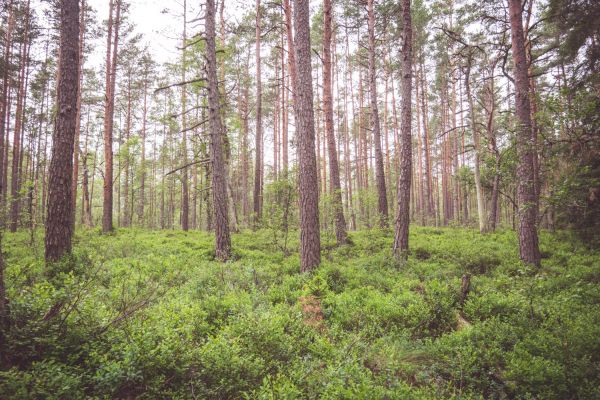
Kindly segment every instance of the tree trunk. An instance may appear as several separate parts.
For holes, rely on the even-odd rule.
[[[5,145],[8,149],[8,140],[5,144],[5,130],[9,112],[9,70],[8,66],[10,61],[12,45],[12,34],[15,24],[15,20],[12,6],[13,4],[12,0],[8,5],[8,23],[6,28],[5,37],[4,62],[6,66],[3,71],[2,92],[2,100],[0,103],[0,198],[0,207],[4,209],[4,195],[7,183],[4,178],[6,172],[4,167],[6,163],[5,154]]]
[[[488,118],[486,127],[488,139],[488,149],[495,156],[494,175],[491,197],[489,219],[489,228],[491,231],[495,231],[498,217],[498,203],[499,195],[500,173],[500,166],[501,158],[497,146],[494,125],[494,120],[496,104],[495,99],[495,88],[494,75],[497,59],[491,62],[489,73],[487,91],[488,102],[487,106]]]
[[[223,261],[227,260],[230,256],[231,242],[229,229],[227,183],[223,144],[223,129],[220,112],[215,37],[215,0],[207,0],[205,18],[207,62],[208,93],[209,111],[209,120],[211,144],[212,174],[212,189],[214,210],[215,234],[216,245],[215,250],[216,258]]]
[[[187,167],[184,167],[181,171],[182,197],[181,206],[181,225],[183,231],[189,231],[189,193],[188,174]],[[182,85],[181,90],[182,125],[182,165],[188,165],[187,148],[187,115],[186,117],[187,100],[186,85]],[[182,82],[186,82],[186,47],[185,49],[187,38],[187,1],[183,0],[183,26],[182,49]]]
[[[148,84],[149,79],[147,70],[145,70],[144,77],[144,84],[143,88],[144,92],[143,97],[142,123],[141,136],[141,150],[140,173],[140,187],[139,200],[137,212],[138,216],[138,224],[143,227],[145,225],[144,216],[145,197],[146,173],[146,154],[145,156],[146,149],[145,145],[146,139],[146,129],[147,131],[146,123],[148,107],[147,106]]]
[[[131,219],[130,208],[129,184],[130,168],[130,161],[131,155],[129,147],[129,141],[131,133],[132,117],[132,105],[131,82],[131,66],[127,73],[127,103],[125,129],[125,138],[124,142],[126,147],[126,151],[124,154],[123,164],[122,169],[124,173],[123,191],[124,195],[124,202],[122,222],[122,227],[129,227]]]
[[[367,0],[368,10],[368,24],[369,46],[369,81],[370,91],[371,113],[373,133],[375,157],[375,168],[376,182],[378,194],[378,203],[379,223],[381,227],[388,227],[388,207],[381,142],[381,134],[380,121],[378,107],[375,56],[375,29],[374,0]]]
[[[53,137],[52,157],[49,172],[49,184],[48,215],[46,223],[45,242],[45,257],[47,262],[57,261],[66,253],[71,252],[71,239],[73,231],[73,224],[71,220],[74,216],[73,212],[72,191],[73,157],[77,112],[77,97],[79,81],[79,0],[60,0],[60,42],[59,79],[57,89],[58,112]]]
[[[323,57],[323,104],[325,115],[325,128],[327,137],[330,174],[330,179],[332,202],[335,224],[335,228],[337,244],[340,245],[345,244],[347,239],[346,226],[343,209],[339,167],[336,148],[336,143],[334,131],[332,91],[332,78],[331,47],[332,25],[332,13],[331,0],[324,0],[324,29],[323,42],[324,46]]]
[[[403,0],[402,5],[403,34],[402,55],[402,76],[401,89],[402,93],[401,126],[401,164],[397,190],[398,204],[398,208],[396,220],[396,230],[393,249],[396,257],[405,257],[408,250],[408,241],[410,208],[410,200],[412,161],[412,140],[411,136],[412,108],[412,25],[410,6],[410,0]]]
[[[254,228],[258,227],[262,214],[262,200],[263,178],[262,143],[263,128],[262,123],[262,94],[261,71],[261,56],[260,52],[261,44],[261,25],[260,0],[256,0],[256,33],[255,37],[256,41],[256,103],[256,127],[255,136],[256,140],[255,155],[255,166],[254,195],[253,199],[254,205]]]
[[[525,50],[522,20],[522,5],[520,0],[509,0],[509,9],[511,29],[512,49],[512,54],[514,66],[516,113],[518,123],[516,136],[518,160],[517,173],[518,180],[519,226],[519,235],[520,257],[524,262],[538,266],[540,265],[540,255],[536,223],[537,219],[537,206],[534,176],[534,159],[536,152],[532,138],[532,129],[528,71]]]
[[[10,229],[11,232],[16,232],[18,224],[20,201],[19,195],[20,185],[19,165],[21,160],[21,139],[23,127],[24,100],[26,95],[25,76],[28,65],[29,30],[30,12],[30,2],[28,0],[25,11],[25,26],[23,43],[21,45],[21,63],[19,75],[19,86],[17,96],[17,103],[15,115],[15,123],[13,135],[13,153],[11,175],[11,196]]]
[[[315,137],[311,59],[309,0],[294,0],[295,39],[297,75],[296,88],[297,92],[294,100],[295,118],[297,131],[299,170],[300,231],[300,256],[301,264],[300,268],[302,272],[310,271],[320,264],[320,234],[318,200],[318,183],[315,150]]]
[[[428,127],[428,109],[427,96],[428,96],[425,73],[422,59],[421,58],[420,70],[421,98],[422,112],[423,134],[424,160],[424,174],[426,194],[426,214],[428,218],[434,217],[433,194],[432,182],[431,157]]]
[[[115,94],[117,61],[119,32],[120,22],[121,0],[109,0],[109,13],[107,43],[106,66],[106,88],[105,101],[104,124],[104,150],[105,166],[103,192],[103,212],[102,229],[104,233],[112,232],[113,228],[113,148],[112,150],[113,134],[114,100]],[[113,22],[113,9],[116,1],[116,17]],[[114,42],[113,39],[113,27],[114,29]]]
[[[245,223],[248,224],[250,211],[248,194],[249,190],[249,171],[250,167],[249,162],[248,139],[249,133],[249,91],[248,84],[242,84],[242,96],[240,109],[242,122],[241,160],[242,188],[242,215],[243,213]],[[244,80],[249,79],[249,70],[248,66],[249,62],[249,54],[247,59]]]
[[[72,195],[73,203],[72,211],[73,209],[73,230],[75,230],[77,197],[78,190],[77,189],[79,173],[79,155],[80,151],[79,147],[79,143],[81,124],[81,102],[82,98],[81,87],[81,80],[84,61],[83,52],[84,48],[85,18],[85,0],[81,0],[81,7],[79,29],[79,47],[78,51],[79,63],[79,69],[78,74],[80,81],[78,85],[77,100],[77,112],[74,148]]]
[[[479,132],[477,126],[473,101],[470,85],[470,74],[472,65],[472,57],[468,58],[465,76],[465,86],[471,122],[471,127],[473,138],[473,144],[475,153],[474,158],[474,176],[476,191],[478,217],[480,233],[485,233],[487,230],[487,221],[485,213],[483,189],[481,184],[480,169],[481,150]]]

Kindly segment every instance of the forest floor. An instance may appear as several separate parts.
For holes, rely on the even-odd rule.
[[[331,399],[538,398],[551,399],[600,398],[600,252],[588,250],[568,232],[541,233],[542,265],[540,270],[520,264],[515,232],[505,231],[484,235],[467,228],[411,227],[411,253],[406,263],[397,263],[391,256],[392,232],[376,230],[350,233],[353,244],[335,249],[331,233],[323,237],[322,265],[312,273],[300,274],[296,232],[291,234],[287,257],[282,250],[282,238],[270,230],[233,235],[235,260],[224,264],[213,260],[213,238],[209,233],[120,229],[113,235],[102,236],[97,229],[77,231],[73,258],[47,269],[43,262],[43,239],[40,232],[31,237],[27,231],[4,235],[7,289],[12,322],[4,341],[5,366],[0,373],[0,398],[85,398]],[[470,274],[470,287],[461,305],[464,275]]]

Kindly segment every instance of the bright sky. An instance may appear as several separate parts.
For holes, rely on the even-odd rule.
[[[143,34],[143,41],[147,44],[154,59],[159,63],[176,60],[179,55],[177,47],[181,45],[183,0],[126,0],[130,4],[129,19],[135,26],[135,32]],[[226,20],[237,19],[246,10],[255,8],[255,0],[225,0],[225,16]],[[99,21],[105,21],[108,17],[109,0],[86,0],[86,2],[96,10]],[[199,6],[205,2],[201,0],[187,0],[187,18],[190,22],[198,17]],[[188,38],[202,29],[200,23],[188,23]],[[97,49],[98,56],[103,60],[105,50]]]
[[[143,41],[149,46],[152,55],[157,62],[173,61],[177,56],[177,52],[176,48],[181,34],[181,18],[179,17],[182,11],[182,4],[177,1],[169,0],[130,0],[130,10],[129,14],[130,20],[135,26],[135,31],[144,35]],[[101,21],[108,19],[108,0],[87,0],[87,3],[97,11],[98,19]],[[105,50],[98,49],[95,51],[100,53],[102,58]]]

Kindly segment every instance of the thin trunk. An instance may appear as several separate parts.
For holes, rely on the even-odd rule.
[[[11,177],[11,198],[10,229],[11,232],[16,232],[18,224],[20,201],[19,195],[20,185],[19,166],[21,159],[20,151],[21,147],[21,139],[23,127],[24,100],[26,95],[25,76],[28,66],[29,29],[30,11],[30,2],[28,0],[25,11],[25,24],[24,39],[21,45],[21,65],[19,75],[19,87],[17,95],[17,103],[15,115],[15,125],[13,135],[13,151]]]
[[[419,91],[418,76],[416,68],[413,68],[413,71],[416,76],[417,82],[415,86],[416,117],[417,133],[417,183],[418,201],[417,203],[421,218],[421,224],[425,225],[426,210],[423,177],[423,157],[422,153],[423,151],[421,131],[421,123],[419,101],[420,92]]]
[[[5,35],[4,62],[6,66],[3,73],[2,90],[2,100],[0,103],[0,198],[0,207],[4,209],[4,202],[7,183],[5,179],[6,173],[5,164],[6,166],[5,149],[9,147],[8,140],[5,143],[5,133],[7,121],[10,115],[9,82],[9,70],[8,66],[10,62],[12,45],[12,34],[15,24],[15,20],[12,6],[14,2],[11,0],[8,4],[8,22]],[[45,97],[42,94],[42,99]]]
[[[187,167],[184,167],[181,171],[182,197],[181,212],[181,225],[183,231],[188,231],[189,227],[189,195],[188,174]],[[187,148],[187,116],[186,112],[187,104],[186,87],[184,84],[181,88],[182,127],[182,165],[188,165]],[[182,82],[186,82],[186,49],[185,49],[187,38],[187,1],[183,0],[183,26],[182,49]]]
[[[494,121],[496,105],[495,98],[495,88],[494,73],[497,59],[490,64],[490,74],[488,78],[487,95],[488,104],[487,107],[488,117],[486,127],[488,142],[488,149],[493,154],[495,159],[494,170],[494,177],[493,181],[490,206],[489,225],[491,231],[495,231],[498,217],[498,203],[499,195],[500,173],[500,164],[501,160],[500,153],[497,147],[494,125]]]
[[[255,148],[255,168],[254,191],[254,227],[256,228],[260,222],[262,214],[262,200],[263,178],[262,142],[263,129],[262,122],[262,94],[261,71],[261,23],[260,0],[256,0],[256,26],[255,35],[256,45],[255,49],[256,55],[256,124],[255,137],[256,141]]]
[[[91,227],[92,225],[92,220],[90,199],[89,186],[89,181],[88,158],[89,160],[88,145],[89,128],[90,120],[90,109],[88,108],[87,116],[86,131],[85,140],[85,144],[82,167],[83,167],[82,188],[82,223],[84,226]]]
[[[282,73],[281,82],[281,169],[283,174],[283,178],[287,180],[288,174],[288,123],[289,119],[288,110],[288,87],[285,80],[289,78],[289,73],[286,75],[285,61],[284,38],[284,34],[282,31],[281,38],[281,69]]]
[[[85,18],[85,0],[81,0],[81,7],[79,27],[79,47],[78,51],[79,63],[79,69],[78,74],[80,81],[78,86],[77,99],[77,109],[76,126],[74,148],[72,195],[73,203],[73,219],[73,230],[76,222],[75,214],[76,215],[78,176],[79,178],[79,152],[80,154],[79,144],[81,124],[81,102],[82,98],[81,87],[82,73],[84,61],[84,57],[83,53],[84,49],[84,40],[85,26],[84,22]]]
[[[131,135],[132,115],[132,105],[131,82],[131,69],[129,67],[127,77],[127,110],[125,132],[125,138],[124,142],[126,146],[126,151],[124,154],[123,166],[124,178],[123,193],[124,191],[124,202],[122,224],[123,227],[129,227],[131,218],[130,209],[130,204],[129,189],[130,161],[131,156],[128,144]]]
[[[412,162],[412,140],[411,133],[412,111],[412,23],[410,7],[410,0],[402,0],[402,7],[403,32],[402,55],[402,80],[401,84],[402,98],[401,123],[401,165],[397,191],[398,203],[398,208],[396,220],[396,229],[393,249],[396,257],[406,257],[408,249],[408,238],[410,218],[410,197]]]
[[[115,96],[116,77],[118,46],[121,6],[121,0],[110,0],[109,5],[109,13],[106,60],[106,87],[105,102],[104,125],[104,153],[105,163],[103,201],[103,212],[102,229],[104,233],[112,232],[113,228],[113,139],[114,100]],[[116,2],[116,16],[113,22],[113,14],[114,2]],[[114,29],[114,41],[113,38],[113,27]]]
[[[477,126],[476,116],[474,108],[474,104],[470,86],[470,75],[472,63],[472,58],[469,58],[465,73],[465,87],[469,109],[473,139],[474,153],[474,177],[476,190],[477,206],[480,233],[485,233],[487,230],[487,221],[485,213],[483,189],[481,183],[480,168],[481,150],[479,132]]]
[[[249,171],[250,167],[249,162],[248,139],[249,133],[249,85],[243,83],[243,88],[242,90],[243,96],[240,109],[241,113],[242,121],[241,166],[242,180],[242,211],[246,224],[248,224],[250,211],[248,194],[249,190]],[[246,63],[245,79],[249,79],[249,59]]]
[[[434,215],[433,198],[432,180],[431,161],[428,126],[428,112],[427,97],[428,95],[423,61],[421,58],[420,71],[421,97],[422,112],[423,134],[424,160],[426,200],[426,214],[429,219]]]
[[[370,91],[371,113],[373,133],[375,157],[375,172],[378,195],[378,203],[379,223],[382,228],[388,226],[388,207],[386,189],[381,142],[381,133],[377,94],[376,70],[375,57],[375,31],[374,0],[367,0],[368,12],[369,57],[369,81]]]
[[[138,224],[143,227],[145,225],[144,214],[144,210],[146,194],[145,195],[146,173],[146,145],[147,115],[148,107],[147,107],[148,81],[148,75],[147,71],[144,75],[144,92],[142,116],[141,143],[140,179],[140,188],[138,208],[137,212],[138,216]]]
[[[345,244],[347,239],[346,226],[343,209],[339,167],[336,148],[336,142],[334,134],[333,108],[332,93],[332,79],[331,46],[332,24],[332,13],[331,0],[324,0],[324,30],[323,41],[324,45],[323,58],[323,104],[325,115],[325,128],[327,137],[329,161],[331,192],[337,245]]]

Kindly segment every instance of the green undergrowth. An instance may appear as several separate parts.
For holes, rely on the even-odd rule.
[[[0,373],[0,398],[23,399],[135,398],[236,399],[473,399],[494,398],[585,399],[600,398],[600,253],[588,250],[566,232],[541,234],[543,261],[540,270],[519,263],[515,232],[505,231],[482,236],[472,229],[411,227],[409,260],[399,263],[391,256],[392,232],[375,230],[350,233],[352,244],[337,249],[329,236],[323,239],[322,265],[313,273],[299,274],[298,234],[291,235],[286,256],[268,230],[233,235],[234,260],[223,264],[215,261],[212,235],[200,232],[120,230],[106,237],[97,230],[77,231],[73,256],[48,268],[43,264],[43,236],[22,232],[5,236],[6,277],[11,319],[2,344],[3,367]],[[470,291],[461,305],[461,278],[470,275]]]

